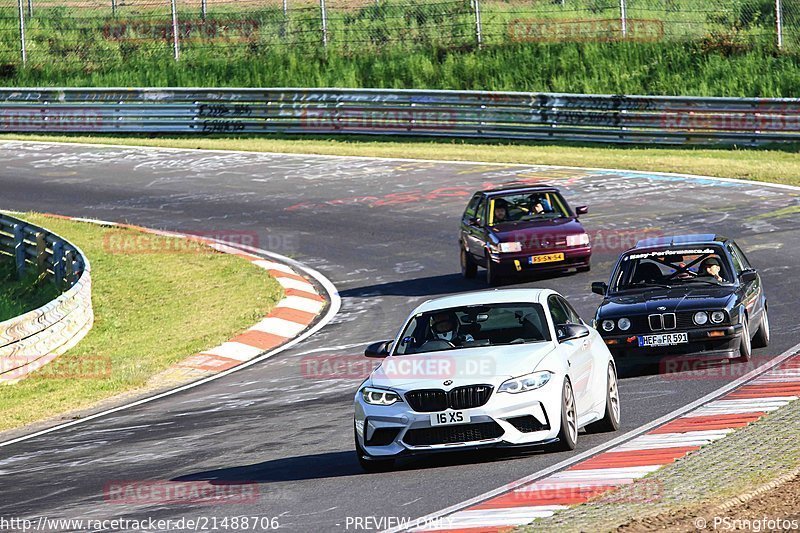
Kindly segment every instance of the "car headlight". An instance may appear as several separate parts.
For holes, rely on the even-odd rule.
[[[549,381],[552,376],[552,373],[548,371],[542,371],[506,380],[498,389],[498,393],[502,392],[506,392],[514,394],[537,389],[542,387]]]
[[[693,316],[693,320],[696,325],[700,325],[701,326],[707,323],[708,321],[708,315],[707,313],[703,311],[698,311],[700,312],[696,312]]]
[[[622,318],[618,320],[617,324],[620,330],[625,331],[626,331],[631,328],[631,323],[629,319],[627,318]]]
[[[613,320],[603,320],[601,325],[603,330],[609,332],[613,330],[615,325]]]
[[[520,242],[508,242],[506,243],[500,243],[500,251],[504,253],[519,252],[523,249]]]
[[[711,313],[711,320],[712,322],[717,324],[722,323],[725,319],[725,313],[722,311],[715,311]]]
[[[399,394],[393,391],[384,389],[379,389],[370,387],[366,387],[360,391],[363,398],[366,403],[373,405],[382,405],[387,406],[398,402],[402,402],[402,399]]]
[[[581,233],[583,234],[572,235],[568,235],[566,241],[567,246],[580,246],[584,245],[584,246],[589,244],[589,237],[587,233]]]

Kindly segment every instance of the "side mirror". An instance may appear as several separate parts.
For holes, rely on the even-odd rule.
[[[393,341],[382,341],[369,344],[365,350],[365,356],[372,358],[384,358],[388,356],[390,347]]]
[[[586,337],[590,335],[590,331],[587,326],[580,324],[561,324],[556,326],[557,341],[561,343],[571,340]]]
[[[608,290],[608,285],[604,282],[593,282],[591,285],[591,289],[593,293],[601,295],[605,295]]]
[[[582,215],[587,214],[589,210],[588,206],[577,206],[575,210],[577,216],[578,215]]]
[[[757,280],[758,276],[757,271],[750,269],[751,270],[746,270],[741,273],[739,277],[741,282],[744,284],[748,284]]]

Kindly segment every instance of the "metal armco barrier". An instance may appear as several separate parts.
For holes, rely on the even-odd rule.
[[[347,134],[432,136],[471,138],[625,143],[704,144],[730,144],[749,145],[800,140],[800,99],[718,98],[415,90],[349,89],[214,89],[188,88],[102,89],[24,89],[0,89],[0,131],[19,132],[222,134]]]
[[[76,344],[91,328],[94,319],[91,298],[91,279],[89,262],[80,249],[45,229],[7,215],[0,214],[0,259],[15,261],[18,271],[43,274],[59,286],[64,292],[54,300],[42,307],[0,323],[0,383],[13,383],[54,359]]]

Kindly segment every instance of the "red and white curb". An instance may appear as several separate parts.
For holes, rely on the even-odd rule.
[[[267,271],[284,288],[284,297],[267,316],[244,332],[218,346],[201,352],[179,362],[177,366],[203,371],[207,376],[190,383],[144,398],[39,431],[1,442],[0,447],[11,445],[169,396],[213,381],[258,363],[298,344],[320,330],[332,320],[341,307],[341,300],[333,283],[320,273],[292,259],[276,253],[243,244],[232,245],[216,239],[183,233],[151,229],[143,227],[88,218],[46,214],[52,217],[113,227],[127,228],[159,236],[181,238],[205,244],[220,252],[236,255]]]
[[[504,532],[552,515],[559,510],[580,504],[635,481],[755,421],[800,397],[800,354],[798,345],[770,362],[705,397],[681,412],[665,417],[614,440],[602,450],[592,450],[536,475],[525,478],[458,505],[411,522],[417,525],[409,531],[435,531],[453,533],[485,533]],[[385,532],[402,531],[403,526]]]

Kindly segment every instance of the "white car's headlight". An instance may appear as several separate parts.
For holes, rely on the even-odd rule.
[[[520,252],[522,249],[521,242],[507,242],[505,243],[500,243],[500,251],[504,253],[516,252]]]
[[[399,394],[391,390],[381,389],[369,387],[365,387],[361,392],[363,398],[366,403],[374,405],[382,405],[387,406],[398,402],[402,402],[402,399]]]
[[[542,371],[507,380],[498,388],[498,392],[519,393],[537,389],[542,387],[549,381],[552,376],[552,373],[548,371]]]
[[[701,326],[707,323],[709,318],[707,313],[703,311],[699,311],[694,314],[693,319],[694,323]]]
[[[581,234],[573,235],[568,235],[566,241],[567,246],[584,246],[589,244],[589,236],[585,232]]]
[[[620,319],[619,319],[617,324],[618,324],[619,329],[623,331],[627,331],[631,327],[631,323],[629,319],[627,318],[622,318]]]

